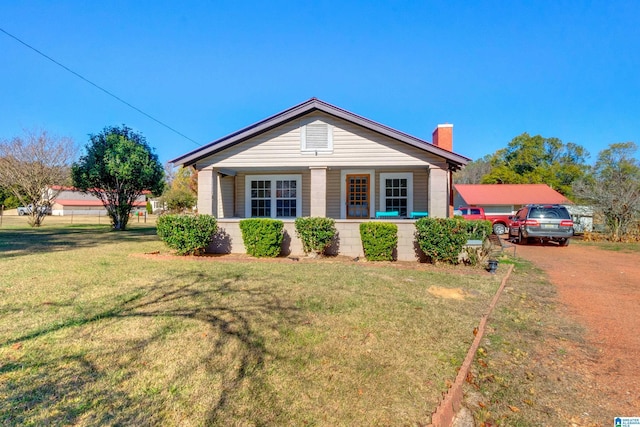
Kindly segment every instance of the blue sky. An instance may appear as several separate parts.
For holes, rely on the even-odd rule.
[[[255,1],[0,1],[0,28],[202,145],[314,97],[428,141],[437,123],[454,123],[454,152],[476,159],[506,146],[511,139],[525,131],[583,145],[591,154],[591,161],[612,142],[640,141],[640,1],[386,1]],[[88,142],[88,134],[100,132],[105,126],[125,124],[143,133],[163,162],[199,147],[109,96],[0,32],[0,139],[20,135],[23,129],[41,128],[58,135],[72,137],[81,148]]]

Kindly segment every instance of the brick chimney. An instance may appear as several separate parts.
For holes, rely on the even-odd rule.
[[[438,124],[432,135],[432,144],[448,151],[453,151],[453,134],[452,136],[453,128],[453,124]]]

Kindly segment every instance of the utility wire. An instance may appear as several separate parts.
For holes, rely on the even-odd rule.
[[[93,82],[54,59],[0,27],[0,31],[30,49],[67,71],[72,74],[122,103],[173,132],[190,141],[199,146],[203,146],[201,144],[168,125],[140,109],[104,88]]]

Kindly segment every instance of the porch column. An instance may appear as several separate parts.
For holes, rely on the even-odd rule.
[[[198,171],[198,213],[202,214],[217,215],[217,209],[214,210],[217,199],[217,181],[216,177],[217,173],[211,169],[205,169]]]
[[[310,167],[311,184],[310,187],[310,216],[315,217],[326,217],[326,194],[327,182],[326,178],[327,172],[327,167]]]
[[[447,170],[439,168],[429,168],[428,191],[428,211],[430,217],[443,218],[448,217],[449,199],[449,178]]]

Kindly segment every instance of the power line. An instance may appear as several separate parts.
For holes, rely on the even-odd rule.
[[[0,32],[2,32],[8,36],[52,62],[72,74],[122,103],[173,132],[199,146],[203,145],[168,125],[140,109],[104,88],[93,82],[61,63],[20,39],[2,28],[0,28]]]

